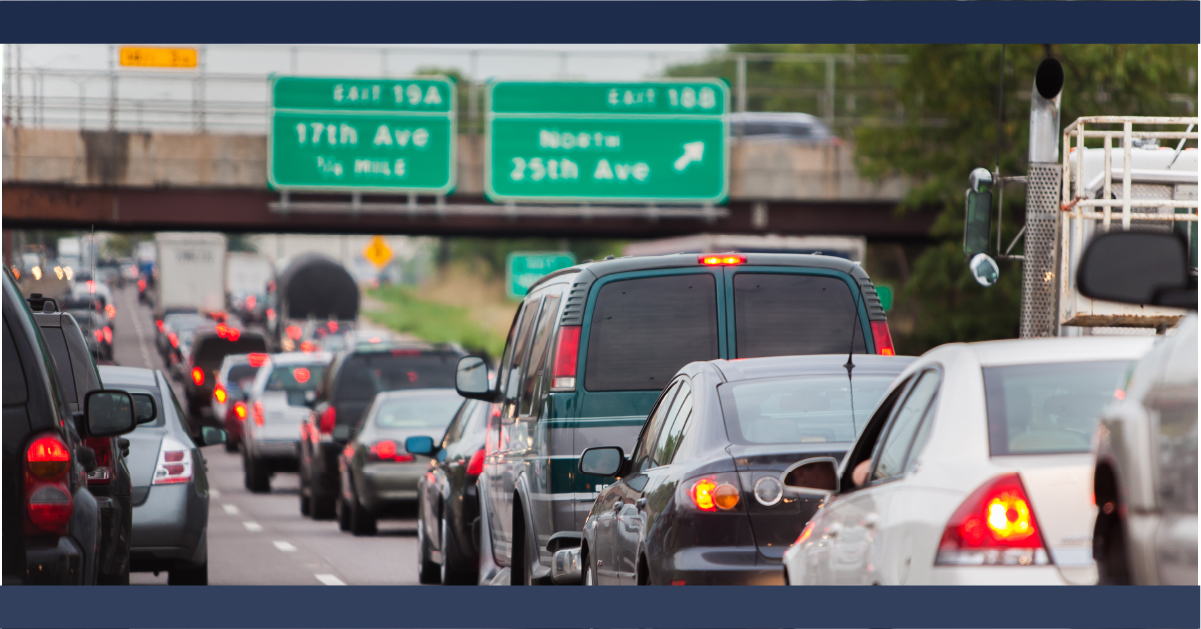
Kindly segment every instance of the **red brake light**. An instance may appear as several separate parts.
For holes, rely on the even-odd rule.
[[[310,374],[309,370],[303,367],[299,367],[293,370],[293,374],[294,378],[297,382],[302,384],[307,382],[310,378]]]
[[[227,340],[232,341],[237,341],[240,337],[240,330],[236,328],[228,328],[227,336]]]
[[[310,353],[314,351],[315,347],[312,343],[308,341],[302,342],[300,347],[302,351],[306,353]]]
[[[268,360],[268,355],[264,353],[252,353],[248,355],[248,359],[250,366],[255,367],[261,367]]]
[[[194,367],[191,372],[191,377],[194,382],[196,386],[200,386],[204,384],[205,376],[204,371],[199,367]]]
[[[87,479],[88,486],[109,484],[113,475],[113,460],[111,443],[109,438],[85,438],[85,445],[94,450],[97,468],[88,474]]]
[[[482,473],[485,453],[485,449],[482,448],[473,454],[468,463],[466,470],[466,474],[469,476],[478,476]]]
[[[247,414],[245,406],[243,402],[237,402],[234,407],[234,412],[236,416],[239,420],[244,420]]]
[[[382,461],[403,462],[411,462],[415,460],[414,456],[404,451],[396,442],[389,440],[374,443],[369,449],[372,458]]]
[[[328,328],[331,332],[335,332],[336,333],[338,329],[338,322],[334,321],[329,321],[328,324]]]
[[[877,354],[891,356],[896,355],[890,332],[886,321],[871,321],[870,325]]]
[[[105,311],[107,315],[111,318],[115,317],[116,309],[112,304],[108,304],[110,305],[105,306]]]
[[[103,329],[103,337],[106,343],[112,344],[113,333],[111,327],[105,326]]]
[[[552,373],[552,391],[570,391],[575,389],[575,384],[581,328],[577,326],[560,326],[555,349]]]
[[[140,279],[137,281],[137,285],[140,291],[144,291],[146,288],[146,284],[147,286],[145,279]]]
[[[717,508],[713,498],[713,494],[716,488],[716,483],[714,479],[710,478],[702,478],[695,483],[689,492],[692,501],[697,508],[703,511],[716,511]]]
[[[73,511],[72,498],[63,487],[56,485],[42,485],[31,492],[28,502],[28,513],[30,521],[38,528],[51,533],[66,534],[69,522]]]
[[[256,302],[256,297],[253,295],[249,295],[246,299],[246,308],[252,310],[255,308]]]
[[[371,343],[380,343],[381,339],[378,337],[371,337],[368,342]]]
[[[302,333],[301,329],[296,325],[286,326],[285,331],[288,337],[294,340],[299,340]]]
[[[798,545],[804,543],[811,536],[815,526],[816,521],[811,519],[807,524],[793,545]]]
[[[262,426],[264,422],[264,407],[260,401],[255,401],[253,407],[253,417],[255,422],[257,426]]]
[[[49,436],[34,440],[29,446],[26,453],[27,466],[32,475],[43,480],[52,480],[64,475],[68,469],[71,458],[69,448],[56,436]]]
[[[1050,563],[1032,507],[1018,473],[1008,473],[993,478],[970,495],[949,520],[940,543],[936,564],[949,565],[1044,565]]]
[[[222,338],[226,338],[229,331],[229,329],[227,325],[223,323],[219,323],[215,329],[218,337]]]
[[[173,348],[177,348],[179,347],[177,335],[173,332],[168,335],[169,341]]]
[[[164,328],[164,324],[162,320],[158,319],[156,322],[157,327],[160,333],[163,332]]]
[[[744,264],[748,261],[745,255],[731,254],[703,254],[698,257],[698,263],[705,265],[716,266],[723,266]]]
[[[275,316],[275,312],[273,308],[268,308],[265,313],[267,317],[273,319]]]
[[[97,342],[103,342],[104,335],[103,334],[103,330],[97,329],[92,331],[95,337]]]
[[[336,411],[335,407],[331,405],[322,412],[319,419],[319,425],[318,427],[321,433],[327,434],[332,433],[336,422]]]
[[[225,403],[227,396],[226,391],[223,385],[219,383],[217,383],[214,389],[214,397],[218,403],[223,404]]]

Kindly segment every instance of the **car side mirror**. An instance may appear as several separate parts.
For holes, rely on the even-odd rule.
[[[1172,307],[1197,310],[1197,277],[1190,269],[1188,245],[1179,234],[1164,232],[1124,231],[1102,234],[1093,238],[1083,253],[1078,266],[1077,285],[1081,294],[1092,299],[1124,303]]]
[[[620,447],[612,446],[586,448],[579,458],[578,469],[583,474],[605,477],[620,477],[626,464],[624,453]]]
[[[804,460],[787,471],[783,478],[786,494],[796,497],[824,497],[838,492],[840,484],[838,473],[838,460],[832,457],[817,457]]]
[[[141,393],[132,394],[135,408],[136,422],[138,425],[148,423],[154,421],[157,417],[157,405],[152,395]]]
[[[456,391],[463,397],[488,401],[493,397],[489,384],[487,365],[482,358],[475,356],[468,356],[459,359],[456,371]]]
[[[134,400],[128,392],[116,390],[96,390],[88,393],[85,398],[84,422],[88,436],[95,437],[110,437],[130,432],[136,425]]]
[[[222,444],[226,442],[228,438],[228,433],[224,430],[219,428],[208,426],[204,426],[201,430],[201,447],[213,445]]]
[[[973,277],[981,286],[988,287],[996,283],[999,277],[999,267],[992,257],[985,253],[979,253],[972,258],[969,264],[969,268]]]
[[[432,438],[428,436],[413,436],[406,439],[404,443],[405,450],[411,454],[417,455],[432,456],[435,450],[435,446]]]

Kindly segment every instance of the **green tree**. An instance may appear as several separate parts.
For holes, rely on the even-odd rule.
[[[941,343],[1013,337],[1017,335],[1021,295],[1021,268],[1019,263],[1003,262],[1000,281],[991,288],[980,287],[969,275],[962,250],[963,202],[968,173],[977,166],[991,168],[999,161],[1003,175],[1025,174],[1028,143],[1029,98],[1036,66],[1048,53],[1060,60],[1066,73],[1060,121],[1065,125],[1081,116],[1108,114],[1141,115],[1194,115],[1195,102],[1182,95],[1195,93],[1197,50],[1193,45],[1122,45],[1006,46],[1005,54],[1004,122],[998,144],[997,113],[1001,45],[911,45],[896,49],[909,57],[896,87],[897,99],[911,115],[902,126],[861,128],[857,134],[859,162],[863,173],[873,177],[897,172],[910,176],[914,183],[898,212],[924,207],[942,208],[931,234],[939,241],[919,255],[897,305],[917,310],[916,327],[899,349],[914,354]],[[1024,208],[1023,189],[1010,185],[1004,192],[1003,242],[1007,244],[1018,231]]]

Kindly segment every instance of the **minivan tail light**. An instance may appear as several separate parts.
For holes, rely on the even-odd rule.
[[[235,403],[234,409],[234,413],[236,417],[240,420],[245,420],[247,413],[244,403],[239,401]]]
[[[253,416],[255,424],[259,426],[263,425],[265,420],[264,413],[264,408],[261,401],[255,401],[253,405]]]
[[[205,375],[203,370],[199,367],[194,367],[191,371],[191,377],[194,382],[196,386],[202,386],[205,379]]]
[[[746,264],[747,260],[746,255],[724,254],[715,255],[711,254],[698,255],[698,263],[711,266],[725,266]]]
[[[248,356],[248,361],[251,367],[261,367],[267,360],[269,356],[265,353],[250,353]]]
[[[193,472],[193,465],[191,449],[170,436],[163,438],[152,483],[154,485],[185,483],[192,480]]]
[[[214,392],[214,399],[220,404],[224,404],[227,398],[227,394],[225,389],[223,385],[219,382],[215,385]]]
[[[1018,473],[1006,473],[991,479],[970,495],[953,515],[944,530],[936,559],[938,565],[1046,565],[1051,563],[1031,504]]]
[[[466,474],[469,476],[478,476],[482,474],[485,454],[485,449],[482,448],[473,454],[468,463],[466,470]]]
[[[552,391],[574,391],[575,385],[581,329],[581,326],[560,326],[556,343],[552,373]]]
[[[876,347],[876,353],[880,355],[892,356],[896,355],[895,350],[889,329],[886,321],[871,321],[870,324],[874,343]]]
[[[332,433],[336,422],[336,409],[333,405],[329,406],[320,414],[318,427],[320,432],[326,434]]]
[[[94,451],[97,468],[87,474],[87,482],[88,486],[109,484],[114,474],[114,463],[110,438],[94,438],[90,437],[85,439],[85,445]]]

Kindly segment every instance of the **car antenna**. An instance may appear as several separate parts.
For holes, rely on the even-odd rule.
[[[94,304],[94,293],[97,279],[96,275],[95,252],[95,240],[94,236],[95,232],[94,224],[91,225],[90,259],[91,265],[90,286],[85,281],[85,287],[89,288],[88,294],[89,310],[90,312]],[[93,316],[91,313],[88,318],[88,332],[89,336],[95,336],[92,327]],[[97,340],[96,347],[97,360],[99,359],[100,347]]]

